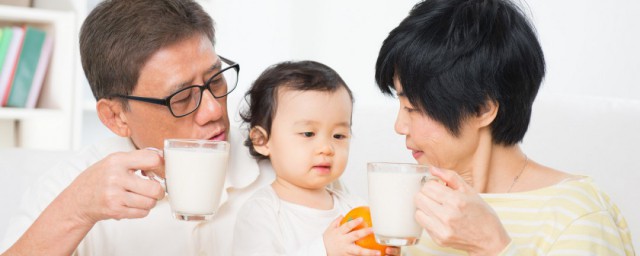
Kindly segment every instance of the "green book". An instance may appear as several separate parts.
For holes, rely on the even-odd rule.
[[[44,31],[31,27],[26,27],[22,49],[20,53],[10,93],[6,105],[12,107],[25,107],[33,81],[46,35]]]
[[[0,70],[3,70],[3,67],[8,50],[9,46],[11,42],[13,31],[10,27],[3,27],[0,31],[1,36],[0,37]]]

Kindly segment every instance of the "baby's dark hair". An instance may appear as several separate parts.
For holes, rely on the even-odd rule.
[[[345,88],[353,104],[354,99],[351,91],[338,73],[331,68],[321,63],[313,61],[288,61],[272,65],[263,72],[252,85],[250,89],[245,93],[245,99],[248,105],[247,109],[239,113],[246,127],[248,124],[249,135],[243,144],[248,147],[251,155],[258,159],[267,159],[268,157],[260,154],[254,149],[254,145],[261,145],[267,142],[270,134],[273,119],[276,113],[278,91],[282,88],[298,91],[317,91],[334,92],[341,88]],[[251,137],[251,129],[259,126],[265,130],[267,138],[259,137]]]

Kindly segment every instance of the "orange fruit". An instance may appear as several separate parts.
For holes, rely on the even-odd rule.
[[[340,226],[348,221],[355,219],[359,217],[363,218],[363,222],[353,230],[357,230],[365,228],[372,227],[372,223],[371,218],[370,211],[369,207],[365,206],[361,206],[352,209],[347,213],[341,221]],[[374,234],[370,234],[365,237],[357,241],[356,240],[356,244],[364,248],[380,251],[381,255],[385,255],[385,253],[387,246],[382,245],[378,244],[375,240]]]

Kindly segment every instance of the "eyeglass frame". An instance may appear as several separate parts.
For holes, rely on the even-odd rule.
[[[232,89],[227,91],[224,95],[216,96],[208,85],[211,84],[212,80],[224,72],[230,69],[235,69],[238,78],[239,78],[240,66],[239,64],[222,56],[218,55],[222,62],[224,62],[230,66],[219,71],[213,75],[202,85],[193,85],[185,87],[179,90],[164,98],[155,98],[135,96],[118,94],[113,95],[110,97],[116,97],[150,103],[160,105],[166,106],[174,117],[179,118],[186,116],[196,111],[199,107],[201,103],[203,96],[205,90],[208,90],[215,99],[223,98],[232,92],[237,86],[238,80],[237,78],[235,84]],[[184,91],[192,89],[193,88],[200,88],[200,98],[195,108],[189,112],[185,114],[180,115],[176,115],[173,111],[171,107],[171,98],[180,93]]]

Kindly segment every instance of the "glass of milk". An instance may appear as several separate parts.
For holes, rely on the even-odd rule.
[[[210,220],[218,208],[226,176],[230,146],[228,142],[190,139],[165,139],[164,144],[164,154],[165,166],[166,188],[172,212],[175,218],[181,220]]]
[[[379,162],[375,163],[368,163],[368,195],[372,221],[372,226],[376,241],[380,244],[395,246],[403,246],[417,244],[422,233],[422,228],[415,219],[416,207],[414,203],[414,196],[419,192],[424,178],[429,176],[428,167],[423,165],[399,163],[386,163]]]

